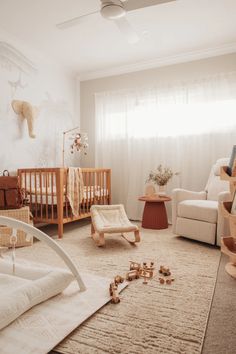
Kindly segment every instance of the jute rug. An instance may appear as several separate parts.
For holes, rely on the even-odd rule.
[[[158,231],[141,229],[142,242],[135,247],[129,244],[121,237],[114,235],[106,237],[106,248],[97,248],[90,236],[90,225],[84,221],[66,225],[64,238],[58,241],[70,255],[81,270],[88,271],[95,274],[112,278],[118,274],[124,274],[129,270],[129,260],[141,262],[146,261],[155,261],[156,270],[162,263],[169,266],[175,279],[172,285],[161,285],[158,280],[158,274],[146,285],[142,284],[142,279],[132,281],[129,285],[121,294],[121,302],[116,305],[109,303],[101,309],[72,333],[56,347],[55,351],[62,353],[85,354],[119,353],[126,354],[157,354],[161,353],[200,354],[213,294],[220,257],[220,251],[210,246],[177,237],[171,233],[171,229]],[[32,248],[19,248],[16,254],[29,260],[39,261],[49,265],[63,266],[62,262],[52,250],[40,242],[35,242]],[[42,230],[52,235],[56,235],[56,228],[52,226]]]

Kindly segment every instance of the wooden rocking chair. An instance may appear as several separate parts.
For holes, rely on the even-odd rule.
[[[91,212],[91,235],[98,246],[104,246],[105,244],[104,233],[120,233],[122,237],[124,237],[128,242],[133,244],[140,241],[140,237],[139,230],[138,226],[131,223],[128,218],[124,209],[124,207],[121,203],[120,205],[93,205],[90,210]],[[131,240],[123,234],[129,232],[134,232],[134,240]]]

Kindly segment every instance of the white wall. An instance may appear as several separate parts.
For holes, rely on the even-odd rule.
[[[14,172],[17,168],[32,167],[53,167],[62,165],[62,145],[63,131],[79,125],[79,96],[76,97],[77,84],[76,80],[55,63],[51,62],[49,58],[45,58],[42,54],[34,51],[16,38],[10,37],[10,35],[2,30],[0,30],[0,41],[11,45],[28,59],[32,61],[37,71],[22,72],[21,60],[16,60],[13,64],[12,57],[7,54],[0,51],[0,174],[5,168]],[[35,124],[36,139],[29,138],[26,121],[22,121],[13,111],[11,104],[12,99],[25,100],[40,108],[40,112]],[[67,164],[77,164],[76,160],[72,162],[70,152],[68,154]],[[20,77],[21,83],[21,87],[16,85]],[[14,89],[14,82],[16,86]]]
[[[94,94],[98,92],[141,87],[151,87],[161,83],[169,83],[195,80],[199,78],[220,73],[232,72],[236,70],[236,53],[217,57],[180,64],[163,67],[116,76],[93,80],[81,82],[80,95],[81,103],[81,129],[88,133],[90,147],[89,148],[88,155],[82,159],[82,165],[85,166],[93,167],[95,162],[95,148],[94,143],[95,129],[95,99]]]

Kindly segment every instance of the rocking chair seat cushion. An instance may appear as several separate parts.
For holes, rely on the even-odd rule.
[[[125,212],[123,204],[118,205],[93,205],[90,210],[93,224],[95,229],[98,233],[117,233],[137,231],[138,227],[130,222]]]

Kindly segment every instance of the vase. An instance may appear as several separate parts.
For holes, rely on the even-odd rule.
[[[155,192],[155,186],[152,184],[147,184],[145,188],[145,195],[150,197],[154,196]]]
[[[159,185],[158,188],[159,186],[158,194],[161,198],[162,195],[162,197],[166,196],[166,185]]]

